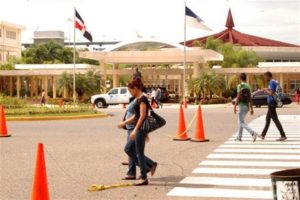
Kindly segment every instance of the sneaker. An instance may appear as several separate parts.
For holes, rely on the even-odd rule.
[[[241,138],[237,138],[233,141],[236,141],[241,142],[242,141]]]
[[[256,136],[263,140],[265,139],[265,136],[261,135],[258,135]]]
[[[287,140],[287,137],[280,137],[280,138],[275,141],[283,141]]]
[[[252,136],[253,138],[253,144],[255,142],[258,135],[255,131]]]

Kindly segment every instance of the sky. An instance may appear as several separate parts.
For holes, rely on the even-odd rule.
[[[179,42],[183,41],[184,25],[184,0],[0,0],[0,20],[22,25],[27,28],[22,34],[22,42],[31,42],[33,37],[33,31],[37,30],[41,31],[46,30],[61,30],[65,32],[65,36],[68,40],[70,36],[72,42],[73,26],[69,19],[73,19],[74,7],[76,8],[85,22],[95,41],[110,41],[112,40],[123,41],[133,40],[137,38],[137,33],[144,38],[148,38],[153,37],[160,40],[165,40],[175,42]],[[228,9],[231,8],[236,30],[246,33],[281,41],[300,45],[300,0],[186,0],[187,6],[195,12],[213,31],[207,31],[191,28],[187,28],[187,39],[191,39],[216,33],[225,29],[225,25]],[[76,34],[76,41],[87,41],[78,30]]]

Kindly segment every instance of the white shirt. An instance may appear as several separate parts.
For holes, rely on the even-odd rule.
[[[156,94],[156,91],[154,90],[152,90],[151,95],[151,97],[155,98]]]

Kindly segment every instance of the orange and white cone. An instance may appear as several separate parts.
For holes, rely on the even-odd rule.
[[[12,136],[8,134],[6,123],[5,112],[3,106],[0,105],[0,137],[8,137]]]
[[[45,161],[43,144],[41,143],[38,144],[36,159],[35,174],[34,173],[33,187],[31,196],[31,200],[49,200],[48,184],[47,179],[46,168]]]
[[[205,139],[205,131],[204,127],[202,111],[201,106],[199,106],[197,112],[197,117],[196,124],[195,135],[193,139],[190,140],[193,142],[208,142],[209,140],[210,139]]]
[[[175,138],[173,138],[173,140],[178,141],[185,141],[190,139],[187,134],[187,131],[186,126],[184,113],[182,103],[180,106],[179,118],[178,125],[178,129],[177,134]]]

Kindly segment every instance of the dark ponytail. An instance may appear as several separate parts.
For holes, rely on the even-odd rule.
[[[132,89],[136,88],[142,91],[143,91],[144,86],[143,85],[142,80],[140,78],[136,78],[134,79],[128,84],[128,88]]]

